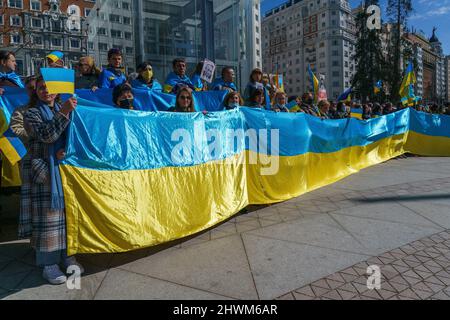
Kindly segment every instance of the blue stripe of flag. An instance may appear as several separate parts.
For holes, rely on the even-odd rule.
[[[75,74],[74,70],[70,69],[58,68],[42,68],[40,70],[45,82],[69,82],[74,83],[75,79]]]

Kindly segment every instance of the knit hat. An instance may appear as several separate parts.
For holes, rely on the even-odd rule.
[[[58,51],[54,51],[52,52],[45,57],[51,60],[51,61],[55,63],[56,62],[63,59],[64,55],[62,52]]]

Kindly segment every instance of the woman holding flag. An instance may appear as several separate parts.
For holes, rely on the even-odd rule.
[[[36,81],[36,89],[31,96],[28,110],[25,114],[24,120],[29,136],[28,150],[29,156],[23,161],[23,183],[22,188],[29,191],[21,194],[28,194],[29,199],[23,199],[22,203],[28,203],[30,209],[21,211],[19,227],[19,237],[24,238],[31,237],[31,244],[36,252],[36,264],[43,268],[43,277],[52,284],[61,284],[67,281],[66,275],[60,270],[59,263],[63,264],[64,268],[75,265],[83,272],[83,268],[79,265],[73,257],[67,257],[66,236],[66,227],[64,201],[61,179],[58,166],[60,161],[64,158],[65,131],[70,121],[69,115],[77,106],[76,98],[71,98],[61,105],[57,101],[58,94],[50,94],[44,79],[40,76]]]

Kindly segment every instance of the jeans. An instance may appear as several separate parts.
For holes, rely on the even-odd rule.
[[[67,258],[67,249],[62,249],[64,250],[60,250],[51,252],[44,252],[36,251],[36,262],[37,266],[42,267],[61,263],[63,261]]]

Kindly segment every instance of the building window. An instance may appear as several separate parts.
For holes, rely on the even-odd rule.
[[[33,17],[31,21],[32,23],[32,27],[35,28],[42,28],[42,19],[34,18]]]
[[[42,36],[40,36],[34,35],[33,38],[33,44],[36,45],[43,45]]]
[[[53,19],[51,23],[52,27],[52,31],[56,32],[60,32],[62,31],[61,22],[62,21],[54,21]]]
[[[132,40],[132,33],[128,32],[125,32],[124,35],[125,39],[128,40]]]
[[[20,17],[16,15],[17,16],[11,16],[10,19],[10,25],[13,26],[19,26],[19,28],[22,24],[21,21],[21,17]]]
[[[130,10],[130,4],[127,2],[123,2],[122,5],[122,9],[126,10]]]
[[[73,48],[80,48],[80,41],[77,39],[70,39],[70,47]]]
[[[121,18],[119,15],[110,14],[109,17],[110,22],[120,23],[121,21],[120,17]]]
[[[20,44],[22,43],[22,39],[20,35],[16,34],[15,35],[11,35],[10,39],[10,43],[13,44]]]
[[[92,42],[88,42],[88,49],[93,50],[94,48],[94,43]]]
[[[111,29],[110,31],[111,33],[111,37],[114,38],[122,38],[122,31],[118,30]]]
[[[62,39],[60,38],[53,38],[52,37],[51,42],[52,47],[62,47]]]
[[[9,8],[13,8],[22,9],[23,7],[23,1],[21,0],[8,0],[8,6]]]
[[[133,53],[133,48],[131,47],[126,47],[126,54],[132,55]]]
[[[98,28],[97,33],[97,35],[100,35],[107,36],[107,32],[106,28]]]
[[[91,9],[90,8],[86,8],[85,7],[84,12],[85,17],[88,17],[90,15],[91,11]]]
[[[98,44],[99,46],[99,50],[102,51],[108,51],[108,45],[105,43],[100,43]]]
[[[3,15],[0,15],[0,25],[3,25],[4,24]],[[0,38],[2,38],[1,36]]]
[[[41,11],[41,3],[40,1],[36,1],[32,0],[31,3],[31,10],[34,11]]]
[[[131,18],[129,17],[123,17],[123,24],[127,25],[131,25]]]

